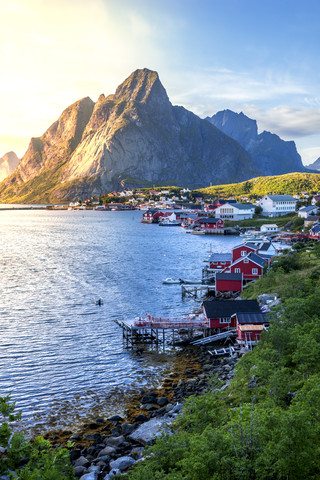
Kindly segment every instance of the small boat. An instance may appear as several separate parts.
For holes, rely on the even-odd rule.
[[[198,230],[194,229],[191,233],[191,234],[196,235],[205,235],[205,231],[201,230]]]
[[[167,278],[161,283],[166,284],[179,284],[184,283],[183,280],[179,279],[169,278]]]

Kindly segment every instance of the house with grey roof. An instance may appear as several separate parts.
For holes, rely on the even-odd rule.
[[[226,220],[240,220],[249,219],[253,218],[255,207],[252,203],[230,203],[228,202],[220,206],[215,209],[215,217],[220,218]]]
[[[301,207],[298,211],[298,216],[302,218],[306,218],[311,215],[316,215],[318,212],[318,207],[314,205],[309,205],[311,206]]]
[[[272,217],[282,216],[290,213],[294,213],[296,208],[296,204],[297,200],[290,195],[266,195],[257,203],[262,209],[262,215]]]

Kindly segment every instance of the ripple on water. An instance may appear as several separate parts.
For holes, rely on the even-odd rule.
[[[140,224],[141,212],[82,212],[44,211],[2,211],[0,217],[0,261],[1,271],[0,288],[2,309],[0,319],[0,385],[1,395],[10,393],[23,413],[24,425],[43,429],[60,425],[67,426],[87,415],[102,414],[121,410],[125,398],[139,386],[156,386],[161,376],[172,360],[170,355],[150,355],[146,352],[140,357],[124,348],[121,329],[113,320],[131,318],[150,312],[156,315],[178,316],[190,313],[198,304],[191,300],[181,300],[181,287],[163,285],[162,280],[167,277],[200,279],[204,260],[209,250],[226,251],[239,242],[238,238],[191,236],[183,234],[180,229],[162,229],[155,225]],[[104,304],[96,307],[94,300],[98,295],[104,298]]]

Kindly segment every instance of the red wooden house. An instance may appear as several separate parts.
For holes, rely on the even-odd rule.
[[[225,269],[226,267],[231,265],[232,261],[232,254],[230,253],[213,253],[209,258],[209,269],[212,270],[216,270],[221,271]]]
[[[310,229],[309,234],[309,238],[316,240],[320,240],[320,223],[317,223]]]
[[[236,324],[237,335],[237,342],[243,344],[253,344],[259,341],[262,331],[266,329],[269,324],[269,319],[268,315],[264,313],[242,312],[236,312],[232,317],[232,322]]]
[[[258,253],[259,247],[259,246],[251,242],[247,242],[240,245],[235,246],[232,250],[232,254],[233,262],[242,257],[246,256],[250,253]]]
[[[163,212],[158,210],[147,210],[147,211],[143,213],[143,215],[142,222],[147,223],[158,223],[161,216],[166,216],[166,213]]]
[[[243,273],[243,280],[255,280],[259,278],[263,275],[263,271],[264,267],[267,263],[267,260],[263,259],[263,258],[256,254],[251,252],[247,256],[241,257],[224,270],[224,272],[233,273]]]
[[[236,313],[241,312],[261,313],[257,300],[221,300],[223,301],[214,300],[212,301],[204,301],[202,305],[203,305],[203,312],[206,320],[208,324],[209,328],[236,328],[236,319],[231,317]]]
[[[200,218],[200,219],[197,223],[200,229],[206,233],[219,233],[223,234],[224,232],[224,223],[222,219],[214,218],[202,217],[204,218]]]
[[[235,293],[237,292],[241,292],[243,288],[243,273],[223,273],[217,272],[215,279],[215,292],[231,292]]]

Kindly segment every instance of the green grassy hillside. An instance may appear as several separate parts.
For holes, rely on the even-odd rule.
[[[283,175],[260,177],[254,178],[245,182],[214,186],[196,190],[206,196],[223,197],[221,198],[232,196],[262,196],[266,194],[288,194],[292,195],[300,192],[316,193],[320,192],[320,174],[306,173],[292,173]]]

